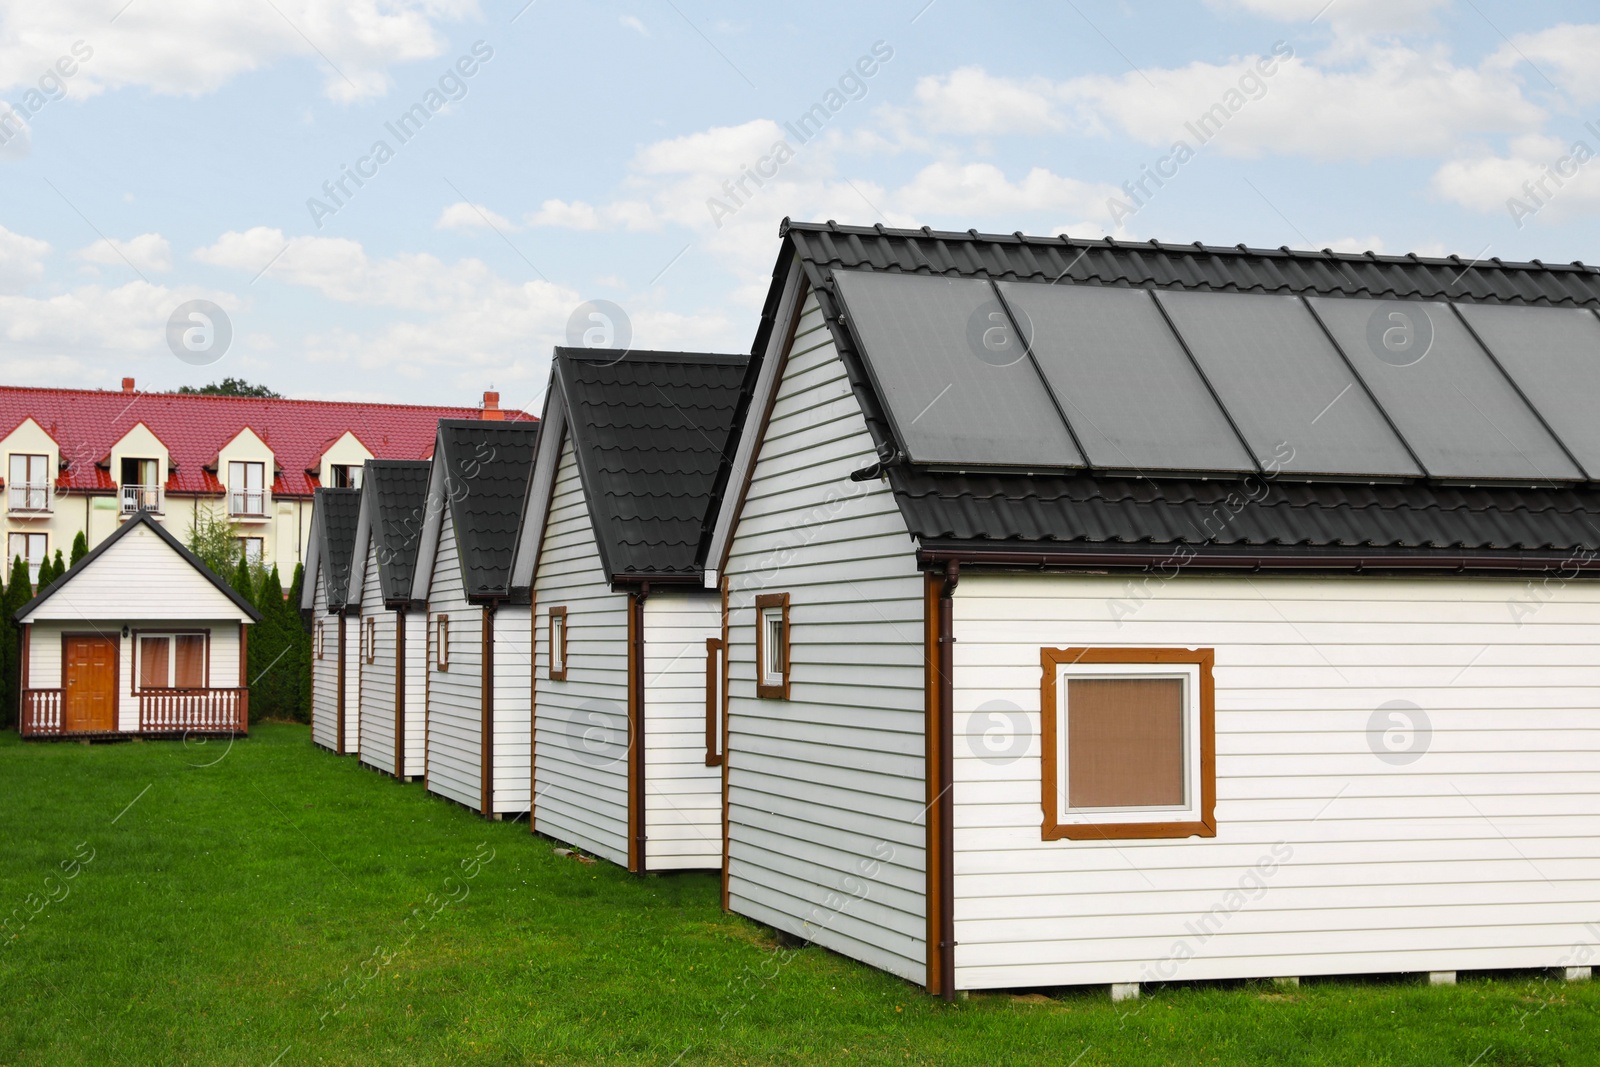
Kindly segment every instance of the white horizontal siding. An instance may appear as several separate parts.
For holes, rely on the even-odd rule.
[[[249,622],[248,616],[200,572],[154,532],[142,526],[129,532],[53,593],[29,616],[30,621],[99,619],[114,620],[137,618],[149,620],[189,620],[195,617]]]
[[[30,625],[28,643],[28,687],[41,689],[65,688],[63,642],[66,634],[93,634],[111,638],[117,645],[118,688],[116,730],[136,733],[139,727],[138,703],[133,677],[137,634],[141,632],[204,632],[208,634],[207,682],[212,688],[237,688],[239,683],[239,625],[234,622],[219,623],[214,620],[155,618],[151,619],[132,618],[98,622],[55,620],[41,621]],[[123,625],[130,627],[130,636],[122,639],[120,632]]]
[[[955,900],[957,986],[971,988],[1337,973],[1557,966],[1594,938],[1584,930],[1600,897],[1600,855],[1594,847],[1600,784],[1600,585],[1572,583],[1518,624],[1526,583],[1504,580],[1183,576],[1139,591],[1120,579],[1095,576],[1000,576],[968,573],[955,597]],[[1040,647],[1202,647],[1215,649],[1218,830],[1214,839],[1097,842],[1040,840]],[[1366,731],[1373,711],[1392,699],[1418,704],[1431,720],[1432,740],[1420,759],[1398,766],[1375,757]],[[987,703],[1021,724],[1014,763],[985,750],[979,734],[1000,721],[973,714]]]
[[[405,733],[404,774],[406,778],[420,778],[426,775],[427,698],[429,661],[428,650],[428,615],[426,611],[412,608],[402,614],[406,631],[404,729]]]
[[[345,615],[345,644],[343,661],[345,673],[344,719],[344,751],[346,755],[359,753],[361,732],[361,689],[363,669],[360,633],[361,619],[357,614]],[[337,626],[337,620],[332,620],[330,625]]]
[[[717,592],[672,590],[654,591],[644,603],[644,717],[646,866],[649,870],[721,869],[721,767],[705,765],[706,639],[721,636],[721,599]]]
[[[439,543],[434,561],[428,605],[429,633],[427,732],[427,787],[432,791],[480,811],[482,807],[482,608],[466,602],[451,511],[448,500],[444,505]],[[437,669],[437,620],[442,614],[449,617],[449,642],[447,670]]]
[[[492,772],[493,811],[505,815],[526,813],[529,809],[531,738],[530,726],[531,678],[531,610],[525,606],[503,606],[496,611],[493,626],[494,652],[494,688]]]
[[[922,584],[907,531],[884,482],[852,483],[848,474],[874,461],[873,445],[814,298],[808,298],[724,569],[730,585],[728,780],[730,832],[729,888],[732,910],[920,983],[925,980],[925,794]],[[755,697],[755,596],[765,592],[791,594],[791,701]]]
[[[628,862],[627,596],[610,590],[603,573],[570,441],[565,439],[535,577],[535,600],[538,610],[535,829],[623,866]],[[566,681],[552,681],[549,676],[549,608],[565,606],[568,613],[568,668]]]
[[[312,737],[316,744],[331,751],[337,750],[338,691],[339,661],[338,618],[329,615],[326,589],[319,556],[318,572],[305,578],[313,583]],[[316,656],[316,629],[323,628],[322,656]]]
[[[368,620],[373,620],[373,660],[369,663],[363,655],[360,665],[360,712],[359,729],[361,762],[389,774],[395,773],[395,739],[397,627],[398,615],[384,607],[375,539],[370,539],[363,574],[359,618],[350,620],[364,633]],[[362,643],[358,632],[357,648]]]

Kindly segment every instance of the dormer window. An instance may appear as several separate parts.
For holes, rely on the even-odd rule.
[[[359,489],[361,485],[362,466],[353,464],[330,464],[330,487]]]
[[[122,512],[126,514],[142,511],[162,512],[162,491],[159,481],[159,461],[152,458],[137,458],[123,457],[120,462],[119,478]]]
[[[267,499],[264,462],[254,461],[233,461],[228,464],[229,515],[237,517],[261,517],[266,515]]]
[[[48,456],[43,454],[11,454],[10,459],[8,485],[8,506],[10,512],[46,512],[50,510],[50,480],[48,472]]]

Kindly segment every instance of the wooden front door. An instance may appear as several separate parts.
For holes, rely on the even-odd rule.
[[[114,732],[117,728],[117,691],[118,677],[117,644],[114,638],[99,636],[69,636],[64,639],[64,732]]]

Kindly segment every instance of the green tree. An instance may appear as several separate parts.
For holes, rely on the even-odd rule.
[[[37,587],[37,591],[41,593],[65,574],[66,566],[59,548],[55,554],[53,561],[48,557],[41,563]]]
[[[233,589],[249,602],[254,603],[254,583],[252,579],[251,568],[241,548],[236,553],[236,563],[228,580]]]
[[[226,377],[219,383],[212,383],[199,387],[184,385],[177,390],[178,394],[193,395],[214,395],[277,399],[281,399],[282,395],[263,385],[252,384],[240,378]]]
[[[239,541],[237,524],[228,521],[207,510],[197,510],[191,521],[186,541],[187,547],[219,577],[226,577],[242,557],[242,549]]]
[[[296,648],[297,623],[285,600],[278,570],[275,565],[260,585],[256,605],[262,616],[250,638],[247,668],[251,691],[252,718],[294,719],[298,688]]]
[[[84,531],[79,531],[74,540],[71,550],[69,565],[76,565],[82,558],[88,554],[88,548]]]
[[[304,566],[297,562],[286,606],[291,624],[292,649],[291,656],[294,660],[293,718],[297,721],[310,722],[311,697],[312,648],[308,621],[300,610],[305,578]]]
[[[14,621],[14,614],[34,597],[27,563],[19,556],[15,556],[9,579],[0,598],[0,613],[4,613],[0,625],[0,681],[4,686],[4,721],[14,724],[20,700],[21,663],[20,644],[20,628]]]

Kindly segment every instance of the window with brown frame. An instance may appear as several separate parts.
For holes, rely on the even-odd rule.
[[[757,679],[757,696],[761,698],[790,699],[791,642],[789,612],[789,593],[776,594],[759,594],[756,599],[757,621],[756,643]]]
[[[441,671],[449,671],[449,615],[439,615],[436,620],[436,661],[437,669]]]
[[[1215,752],[1213,650],[1170,648],[1045,648],[1041,650],[1042,794],[1044,839],[1099,840],[1122,838],[1215,837]]]
[[[552,680],[563,681],[567,680],[568,658],[568,629],[567,608],[563,606],[551,608],[549,612],[549,676]]]
[[[369,664],[374,663],[375,659],[376,631],[376,618],[369,616],[365,621],[365,631],[364,635],[365,645],[365,662]]]
[[[314,650],[315,658],[320,659],[324,658],[324,636],[325,622],[321,619],[317,619],[314,631]]]
[[[706,751],[705,766],[717,766],[723,764],[722,742],[721,687],[724,644],[722,638],[707,638],[706,643],[705,708]]]
[[[141,632],[138,636],[138,689],[203,689],[207,687],[207,635],[203,633],[174,633],[156,634]]]

